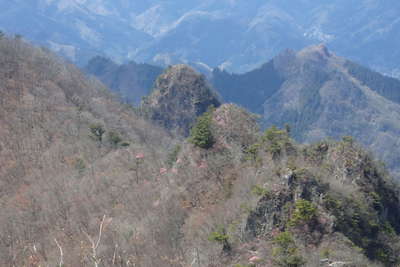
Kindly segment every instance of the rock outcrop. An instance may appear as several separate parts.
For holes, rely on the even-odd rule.
[[[204,113],[210,106],[218,107],[221,103],[217,96],[213,91],[203,76],[188,66],[182,64],[169,67],[166,71],[157,78],[152,94],[144,99],[141,106],[144,113],[152,120],[169,130],[183,136],[188,136],[190,129],[193,125],[197,117]]]

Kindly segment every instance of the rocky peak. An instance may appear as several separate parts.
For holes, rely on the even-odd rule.
[[[234,104],[224,104],[213,112],[213,131],[216,136],[217,142],[221,144],[230,145],[234,144],[238,145],[242,147],[248,147],[257,141],[259,131],[259,127],[257,123],[257,119],[255,115],[238,106]]]
[[[336,61],[337,58],[333,55],[324,44],[309,46],[297,52],[293,50],[287,49],[285,50],[272,60],[276,71],[280,73],[281,76],[286,78],[294,76],[298,76],[299,71],[313,75],[313,73],[317,72],[321,72],[324,68],[323,68],[331,63]]]
[[[210,106],[218,107],[221,104],[216,94],[212,89],[203,76],[187,65],[182,64],[169,67],[163,74],[158,77],[155,83],[154,89],[151,95],[143,100],[142,105],[142,109],[149,118],[168,129],[181,135],[187,136],[197,117],[207,111]]]
[[[325,44],[320,44],[318,45],[310,46],[304,49],[303,52],[307,51],[310,52],[320,54],[322,56],[329,57],[331,55],[328,49]]]
[[[320,44],[318,45],[311,46],[304,48],[304,49],[297,53],[297,57],[306,60],[310,60],[319,62],[323,62],[328,60],[332,55],[324,44]]]

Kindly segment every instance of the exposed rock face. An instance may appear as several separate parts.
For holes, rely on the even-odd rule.
[[[263,197],[259,202],[256,209],[249,215],[246,227],[246,231],[253,236],[256,236],[268,234],[275,228],[284,229],[289,221],[285,210],[285,206],[299,199],[306,199],[316,204],[320,204],[321,198],[325,192],[326,194],[327,188],[317,182],[317,180],[311,177],[304,180],[296,178],[296,174],[291,171],[282,177],[281,189],[270,195]]]
[[[392,266],[398,259],[393,252],[399,239],[386,243],[385,238],[391,239],[389,231],[398,232],[400,228],[399,220],[400,216],[398,190],[394,184],[381,172],[369,155],[350,142],[344,141],[340,143],[324,143],[308,146],[302,151],[305,157],[302,162],[306,165],[310,163],[317,166],[337,166],[333,168],[327,167],[329,179],[321,178],[325,167],[317,171],[305,168],[301,169],[294,168],[279,171],[280,181],[269,187],[265,185],[270,191],[263,194],[256,207],[248,216],[245,229],[248,239],[257,238],[267,238],[288,230],[296,233],[298,238],[308,244],[322,244],[325,240],[337,236],[348,239],[358,246],[365,248],[365,254],[372,259],[384,261],[387,266]],[[313,213],[312,208],[305,208],[304,203],[317,209],[317,212]],[[391,226],[391,231],[384,230],[386,224]],[[383,257],[379,254],[380,249],[386,251]],[[387,212],[386,208],[390,208],[391,212]],[[354,262],[352,266],[358,266]]]
[[[170,130],[184,136],[188,136],[190,129],[198,116],[207,111],[210,106],[218,107],[221,104],[217,96],[208,84],[203,76],[187,66],[182,64],[170,67],[161,75],[156,79],[154,90],[150,96],[143,100],[142,105],[142,110],[148,115],[150,119]]]

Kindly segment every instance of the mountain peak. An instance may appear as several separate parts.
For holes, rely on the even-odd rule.
[[[173,84],[179,84],[179,89],[191,90],[190,83],[194,81],[197,81],[205,85],[206,83],[202,75],[189,66],[184,64],[179,64],[168,67],[162,75],[160,75],[156,81],[156,87],[161,88],[167,87]],[[165,84],[166,81],[169,84]]]
[[[166,73],[175,74],[180,74],[184,72],[188,72],[190,73],[197,74],[197,73],[194,69],[189,66],[185,64],[175,64],[177,65],[173,65],[168,68]]]
[[[142,102],[142,108],[152,120],[171,130],[176,130],[178,134],[187,136],[191,127],[198,116],[207,111],[209,106],[217,107],[221,104],[215,93],[202,75],[187,65],[180,64],[168,67],[157,79],[152,94]]]
[[[326,45],[322,43],[321,44],[309,47],[312,49],[317,53],[318,53],[325,56],[329,56],[331,55]]]
[[[298,56],[306,59],[325,60],[331,57],[332,55],[326,46],[327,45],[321,44],[317,45],[315,45],[304,48],[304,49],[297,53]]]

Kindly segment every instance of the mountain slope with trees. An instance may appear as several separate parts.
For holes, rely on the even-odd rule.
[[[328,137],[339,139],[343,136],[353,136],[369,149],[377,153],[378,157],[385,162],[393,174],[397,175],[400,170],[397,164],[399,157],[396,149],[400,141],[399,137],[400,131],[399,125],[400,111],[399,99],[400,81],[377,73],[332,53],[323,45],[309,47],[297,52],[292,50],[286,50],[258,69],[244,74],[238,75],[216,70],[213,76],[213,84],[223,97],[262,115],[265,126],[277,125],[282,128],[288,123],[291,128],[291,135],[300,142],[313,142]]]
[[[400,208],[399,187],[371,155],[363,151],[352,139],[346,138],[340,142],[326,141],[310,145],[297,145],[286,131],[273,127],[263,133],[259,131],[255,116],[232,104],[226,104],[202,114],[195,124],[188,140],[176,140],[161,128],[144,119],[136,109],[121,103],[97,80],[89,79],[76,68],[43,49],[34,47],[19,39],[1,38],[0,46],[0,142],[0,266],[163,266],[170,267],[189,266],[318,266],[343,262],[356,266],[394,266],[399,263]],[[163,85],[178,85],[185,81],[197,81],[192,91],[203,84],[204,79],[188,67],[177,65],[159,77],[158,84]],[[192,112],[191,105],[182,107],[181,113]],[[193,95],[184,95],[189,100],[196,100]],[[206,146],[202,146],[204,140],[213,140]]]

